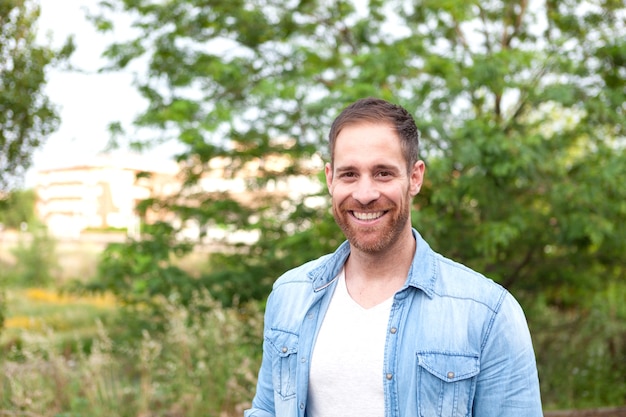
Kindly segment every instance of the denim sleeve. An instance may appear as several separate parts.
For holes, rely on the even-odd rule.
[[[267,356],[269,356],[268,351],[265,347],[266,342],[264,342],[264,349],[263,358],[257,381],[256,393],[253,399],[251,408],[244,411],[244,417],[275,417],[274,406],[274,396],[272,382],[272,368],[271,363],[272,359]]]
[[[478,377],[472,415],[483,417],[505,416],[510,417],[539,417],[543,416],[535,357],[530,334],[524,314],[520,306],[510,293],[505,292],[501,306],[493,317],[491,328],[484,343],[481,356],[481,369]]]
[[[269,349],[267,339],[264,337],[262,362],[257,381],[256,393],[253,399],[251,408],[244,411],[244,417],[275,417],[274,396],[274,391],[272,381],[272,364],[271,349]],[[264,336],[267,330],[267,325],[271,307],[269,299],[265,315],[265,323]]]

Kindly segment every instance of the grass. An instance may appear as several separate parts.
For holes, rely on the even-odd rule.
[[[240,416],[252,397],[260,359],[260,344],[262,340],[262,302],[225,308],[205,294],[186,309],[161,299],[162,317],[137,317],[119,306],[112,296],[94,297],[65,294],[43,284],[24,289],[25,280],[7,280],[9,269],[0,260],[0,279],[10,285],[0,288],[6,300],[5,328],[0,331],[0,415],[51,417],[105,416],[134,417],[175,417]],[[565,311],[547,305],[534,293],[527,311],[538,357],[545,409],[589,408],[625,404],[624,357],[626,350],[626,284],[616,283],[591,295],[587,310]],[[91,252],[63,256],[62,276],[54,276],[54,282],[60,287],[68,280],[94,268],[95,255]],[[23,250],[21,264],[34,268],[41,264],[32,261],[40,252]],[[162,326],[160,331],[147,330],[156,328],[155,319]],[[191,269],[194,263],[186,261],[183,266]],[[64,252],[77,249],[63,247]]]
[[[161,417],[240,416],[251,400],[260,358],[257,343],[261,340],[262,316],[260,304],[240,305],[235,308],[225,309],[206,295],[198,296],[193,305],[186,309],[163,301],[165,323],[163,332],[150,332],[137,326],[136,317],[124,316],[125,321],[111,320],[107,324],[102,320],[120,317],[123,311],[111,297],[81,297],[65,295],[43,288],[9,289],[6,327],[1,339],[4,353],[0,353],[0,415],[25,415],[43,417],[77,416]],[[127,332],[115,331],[120,322]],[[114,334],[124,334],[127,339],[120,339]]]
[[[62,288],[65,283],[93,275],[97,261],[97,249],[82,242],[56,242],[42,237],[39,245],[18,243],[0,248],[0,300],[5,317],[4,328],[0,330],[0,415],[43,417],[147,417],[175,417],[240,416],[251,400],[260,359],[259,345],[262,338],[262,304],[257,302],[226,309],[206,294],[198,294],[193,304],[184,309],[168,298],[156,297],[163,313],[154,317],[141,310],[129,310],[117,304],[113,297],[78,296],[59,292],[54,287]],[[56,254],[47,258],[42,254]]]
[[[96,323],[113,317],[117,310],[115,299],[110,296],[78,296],[67,294],[63,294],[53,289],[41,288],[14,288],[5,290],[6,304],[6,310],[5,327],[0,335],[0,346],[6,346],[14,343],[22,337],[25,332],[32,334],[54,334],[56,343],[60,346],[76,339],[81,339],[94,336],[96,332]]]

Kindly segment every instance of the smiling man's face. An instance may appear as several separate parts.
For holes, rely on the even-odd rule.
[[[412,198],[419,192],[423,180],[424,166],[423,161],[418,161],[411,169],[407,169],[406,160],[403,156],[399,137],[390,125],[363,122],[345,126],[337,136],[334,151],[334,166],[327,164],[325,170],[327,184],[332,197],[332,205],[334,218],[353,247],[363,252],[372,254],[384,252],[392,248],[405,233],[410,234],[410,206]]]

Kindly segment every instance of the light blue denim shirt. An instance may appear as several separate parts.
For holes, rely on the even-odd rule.
[[[414,229],[417,246],[405,285],[395,295],[389,318],[383,369],[380,376],[383,381],[385,401],[385,417],[431,417],[435,416],[522,417],[542,416],[539,386],[534,353],[524,313],[512,295],[499,285],[479,274],[434,252]],[[244,412],[244,417],[306,417],[309,367],[313,346],[336,283],[336,279],[349,254],[350,246],[345,242],[333,253],[289,271],[276,281],[267,303],[264,329],[263,358],[252,408]]]

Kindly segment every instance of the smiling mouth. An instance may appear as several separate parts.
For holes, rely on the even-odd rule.
[[[363,212],[351,211],[352,215],[357,219],[359,220],[368,221],[375,220],[381,217],[385,214],[385,211],[369,212]]]

